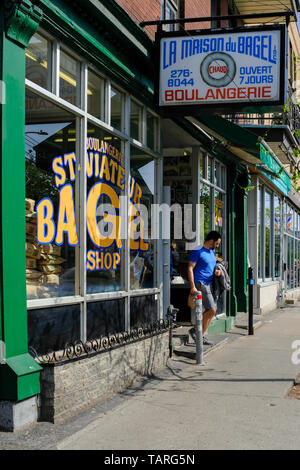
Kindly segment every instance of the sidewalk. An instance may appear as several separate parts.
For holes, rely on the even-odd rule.
[[[256,329],[254,336],[248,336],[245,329],[234,328],[229,334],[227,344],[205,356],[205,366],[196,365],[194,360],[177,356],[170,360],[167,368],[157,377],[135,385],[125,392],[58,426],[47,423],[41,423],[31,429],[11,435],[0,432],[0,449],[47,449],[149,450],[256,449],[300,449],[300,399],[286,397],[300,371],[300,364],[294,365],[291,360],[293,341],[300,340],[300,307],[290,306],[263,317],[261,327]]]

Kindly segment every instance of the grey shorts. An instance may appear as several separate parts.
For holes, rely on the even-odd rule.
[[[202,292],[202,303],[203,307],[202,311],[204,312],[211,309],[216,308],[216,303],[213,297],[211,290],[211,285],[204,284],[200,282],[201,283],[195,283],[197,290]]]

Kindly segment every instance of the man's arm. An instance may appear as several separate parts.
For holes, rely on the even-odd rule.
[[[190,294],[196,294],[197,290],[194,281],[194,271],[193,273],[194,268],[196,265],[196,263],[190,261],[188,265],[188,272],[187,270],[188,279],[190,283]]]

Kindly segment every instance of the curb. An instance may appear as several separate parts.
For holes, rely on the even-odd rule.
[[[253,328],[254,330],[262,326],[263,325],[263,321],[259,320],[255,323],[254,322]],[[242,324],[238,324],[238,323],[234,325],[235,328],[246,329],[246,330],[248,329],[248,325]]]

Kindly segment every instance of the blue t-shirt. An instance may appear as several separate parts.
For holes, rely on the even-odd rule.
[[[216,265],[216,255],[214,250],[209,250],[203,247],[199,247],[191,252],[190,256],[189,261],[196,263],[196,265],[194,268],[194,282],[201,282],[207,284],[211,284],[215,269]]]

